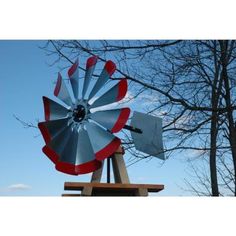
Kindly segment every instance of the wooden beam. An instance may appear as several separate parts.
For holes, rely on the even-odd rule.
[[[164,185],[158,184],[130,184],[112,183],[109,184],[105,183],[94,183],[76,182],[65,182],[64,186],[64,190],[83,190],[83,188],[87,187],[91,187],[95,189],[97,188],[102,189],[117,189],[121,190],[132,189],[136,190],[139,189],[147,189],[148,192],[158,192],[164,189]]]
[[[94,183],[99,183],[101,180],[103,168],[103,162],[101,168],[93,172],[91,179],[91,182]],[[87,187],[84,187],[81,193],[82,196],[91,196],[92,194],[92,190],[94,189],[90,186],[85,186]]]
[[[115,183],[130,183],[129,176],[128,178],[128,173],[126,168],[123,156],[122,147],[119,147],[117,151],[114,154],[111,159],[112,159],[113,172],[114,174]]]
[[[145,188],[138,188],[136,192],[136,196],[148,196],[148,190]]]
[[[93,172],[91,179],[91,182],[100,182],[101,180],[103,168],[104,162],[102,162],[102,164],[101,168]]]

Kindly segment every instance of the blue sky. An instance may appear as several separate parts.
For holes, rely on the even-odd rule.
[[[51,61],[39,47],[44,45],[46,41],[1,41],[0,43],[0,102],[1,106],[0,133],[1,146],[0,151],[0,196],[19,196],[23,195],[38,196],[60,196],[63,192],[63,185],[65,181],[90,181],[90,175],[72,176],[64,174],[55,170],[52,162],[42,153],[41,148],[45,145],[38,129],[24,129],[22,125],[12,116],[14,114],[26,121],[32,122],[36,124],[37,120],[44,121],[42,97],[44,95],[56,100],[53,96],[54,84],[59,68],[55,65],[51,67],[47,63]],[[161,196],[171,196],[188,195],[188,193],[182,191],[179,186],[184,187],[183,182],[183,178],[190,178],[185,172],[187,165],[180,156],[176,156],[168,160],[162,166],[163,162],[155,158],[149,161],[142,161],[128,168],[128,172],[132,183],[156,183],[165,185],[165,190],[158,194]],[[66,70],[61,73],[65,76]],[[124,159],[128,159],[127,155]]]

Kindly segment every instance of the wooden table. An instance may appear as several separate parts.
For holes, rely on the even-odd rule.
[[[144,184],[114,183],[100,183],[94,182],[90,183],[78,182],[65,182],[64,186],[64,190],[72,190],[81,191],[82,194],[62,194],[62,196],[66,197],[70,196],[74,197],[81,196],[148,196],[149,191],[150,192],[158,192],[164,189],[164,185],[158,184]],[[84,189],[89,189],[92,191],[88,191],[88,194],[85,194]]]

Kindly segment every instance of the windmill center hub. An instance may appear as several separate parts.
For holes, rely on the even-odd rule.
[[[80,122],[85,118],[86,114],[86,110],[84,106],[82,105],[76,105],[78,106],[74,109],[73,113],[74,121],[79,122]]]

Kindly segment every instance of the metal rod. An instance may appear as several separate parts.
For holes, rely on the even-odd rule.
[[[110,183],[110,157],[108,157],[107,160],[107,183]]]
[[[133,132],[140,133],[140,134],[143,133],[141,129],[131,126],[127,125],[126,125],[122,128],[129,130]]]

